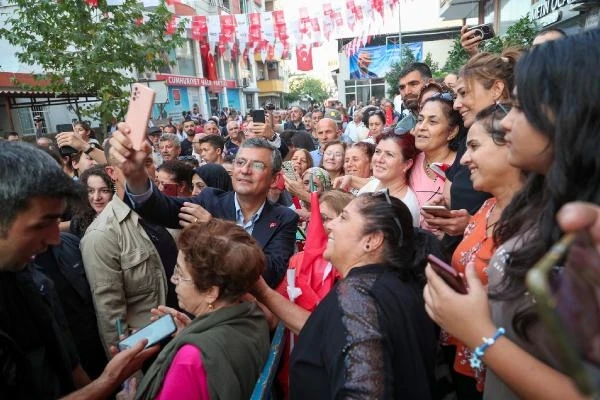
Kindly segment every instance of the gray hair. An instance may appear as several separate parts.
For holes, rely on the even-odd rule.
[[[170,142],[176,147],[181,147],[181,145],[179,137],[175,134],[169,133],[164,133],[166,134],[162,134],[159,140],[159,142],[169,141]]]
[[[268,142],[265,138],[259,137],[256,137],[245,140],[240,146],[240,148],[260,148],[267,149],[272,151],[272,157],[271,161],[272,167],[272,174],[274,175],[278,173],[281,169],[282,163],[282,159],[280,151],[275,147]]]
[[[27,209],[31,199],[37,197],[60,198],[70,199],[78,197],[77,190],[74,182],[69,176],[65,174],[57,163],[50,155],[30,144],[22,142],[10,142],[0,141],[0,204],[2,204],[2,211],[0,215],[0,236],[5,236],[19,213]]]

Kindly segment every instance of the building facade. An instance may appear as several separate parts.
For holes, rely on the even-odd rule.
[[[596,0],[474,0],[470,1],[456,0],[440,0],[440,17],[444,19],[472,19],[473,23],[492,23],[496,33],[503,35],[512,24],[524,16],[528,14],[541,30],[555,28],[561,29],[568,34],[572,34],[584,29],[600,27],[600,3]]]

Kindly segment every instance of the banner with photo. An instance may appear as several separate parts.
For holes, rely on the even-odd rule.
[[[349,79],[364,79],[383,78],[390,68],[392,64],[400,60],[400,46],[397,44],[389,44],[387,45],[375,46],[359,48],[358,51],[349,57]],[[403,44],[402,46],[409,49],[414,55],[417,61],[423,61],[423,42]]]

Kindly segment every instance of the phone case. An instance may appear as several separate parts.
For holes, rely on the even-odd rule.
[[[465,283],[461,275],[452,267],[446,263],[435,256],[430,254],[427,258],[435,272],[451,287],[457,292],[463,294],[467,294],[467,291]]]
[[[255,110],[251,113],[253,120],[253,122],[265,123],[266,122],[264,110]]]
[[[127,113],[125,121],[131,130],[130,133],[130,137],[134,150],[140,150],[146,137],[146,132],[153,104],[154,104],[155,92],[148,87],[138,83],[133,84]]]
[[[433,215],[437,217],[446,218],[448,218],[452,216],[451,211],[445,207],[443,206],[428,205],[424,205],[420,208],[426,212]]]

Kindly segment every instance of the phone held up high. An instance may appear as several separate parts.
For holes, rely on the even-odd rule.
[[[146,132],[155,96],[155,91],[144,85],[135,82],[132,87],[129,104],[125,121],[130,129],[130,138],[134,150],[140,150],[146,138]]]
[[[135,344],[144,339],[149,339],[146,348],[151,347],[174,333],[177,329],[176,325],[173,318],[170,314],[166,314],[148,325],[147,325],[118,343],[119,350],[124,350],[134,346]]]
[[[446,263],[437,257],[431,254],[427,257],[434,271],[451,287],[457,292],[461,294],[467,294],[467,290],[465,282],[462,275],[451,266]]]
[[[253,122],[264,123],[266,122],[265,113],[265,111],[261,109],[262,110],[253,110],[251,113],[251,117],[252,115]]]
[[[480,37],[482,41],[483,40],[488,40],[494,37],[495,33],[492,24],[480,24],[482,25],[477,25],[469,28],[467,32],[473,32],[474,37]]]

